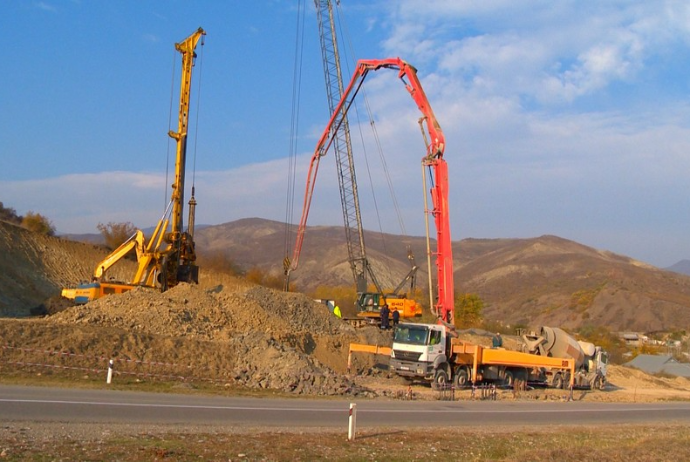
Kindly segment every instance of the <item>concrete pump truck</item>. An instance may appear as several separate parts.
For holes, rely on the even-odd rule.
[[[431,274],[429,270],[429,289],[430,305],[437,318],[437,324],[425,324],[404,322],[395,327],[392,347],[383,347],[376,345],[351,344],[348,360],[348,370],[351,365],[352,352],[365,352],[390,356],[390,370],[403,377],[429,381],[434,388],[442,388],[451,383],[461,386],[487,380],[510,384],[515,379],[527,380],[531,372],[548,370],[562,381],[566,380],[573,386],[575,374],[575,360],[570,357],[561,358],[499,349],[490,349],[459,340],[455,330],[454,313],[454,285],[448,197],[448,168],[444,158],[445,142],[444,135],[423,90],[415,69],[399,58],[376,61],[361,61],[348,90],[357,82],[362,80],[368,71],[383,68],[396,69],[422,114],[419,121],[427,150],[422,160],[422,168],[428,170],[432,185],[429,190],[433,208],[428,207],[426,177],[424,173],[425,208],[428,266],[433,252],[436,256],[436,293],[434,298]],[[433,216],[436,230],[436,252],[431,251],[428,215]],[[338,116],[337,111],[332,117],[331,122]],[[345,104],[346,92],[340,105]]]
[[[183,221],[182,217],[185,186],[185,173],[192,70],[196,56],[195,49],[199,40],[207,33],[201,27],[183,41],[175,44],[176,50],[182,54],[182,69],[178,124],[178,131],[169,131],[168,135],[176,141],[175,177],[170,200],[151,237],[147,240],[141,230],[137,230],[132,236],[97,265],[94,271],[90,282],[80,284],[75,288],[62,289],[62,296],[73,300],[78,304],[83,304],[106,295],[126,292],[138,286],[154,288],[164,291],[182,282],[198,283],[199,268],[195,263],[196,259],[195,246],[193,238],[196,201],[194,197],[194,186],[189,203],[189,217],[187,230],[183,230]],[[132,279],[126,282],[107,280],[106,271],[132,251],[136,251],[137,269]]]

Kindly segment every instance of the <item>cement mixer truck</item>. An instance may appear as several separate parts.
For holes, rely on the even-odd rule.
[[[569,357],[575,361],[575,369],[572,381],[575,387],[582,388],[603,389],[606,383],[606,372],[608,360],[607,353],[600,347],[588,342],[578,341],[560,328],[549,327],[543,326],[538,333],[533,332],[522,336],[525,350],[531,354],[550,357]],[[555,388],[565,388],[570,381],[570,377],[561,370],[551,371],[546,370],[546,374],[550,377],[551,386]]]

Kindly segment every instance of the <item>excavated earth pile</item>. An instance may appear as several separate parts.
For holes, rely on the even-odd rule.
[[[345,373],[349,342],[385,343],[385,334],[375,328],[355,329],[334,317],[325,307],[300,294],[288,294],[257,286],[239,290],[218,285],[208,288],[182,283],[165,293],[139,288],[121,295],[105,297],[85,305],[72,307],[47,318],[27,320],[5,320],[0,323],[0,334],[3,339],[16,339],[3,348],[3,363],[41,363],[35,356],[47,351],[53,351],[51,360],[66,368],[104,367],[109,358],[114,359],[116,374],[188,381],[208,381],[234,386],[277,390],[299,394],[352,395],[372,394],[351,381]]]
[[[340,373],[345,371],[348,344],[352,341],[367,341],[351,327],[341,322],[321,305],[300,294],[288,294],[261,287],[251,287],[243,291],[227,290],[221,285],[207,289],[183,283],[164,293],[141,288],[116,297],[105,297],[84,306],[74,307],[52,317],[50,322],[75,326],[97,326],[117,329],[128,335],[141,337],[154,335],[168,340],[171,346],[163,350],[156,348],[115,352],[140,361],[185,364],[184,374],[214,380],[222,380],[255,388],[268,388],[301,393],[336,394],[359,392],[353,384]],[[200,346],[199,351],[184,352],[180,339]],[[367,329],[370,335],[379,335],[375,329]]]

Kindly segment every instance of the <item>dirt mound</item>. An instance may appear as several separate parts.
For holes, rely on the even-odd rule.
[[[335,394],[362,392],[343,375],[347,361],[347,350],[350,342],[386,342],[385,334],[374,328],[355,329],[334,317],[325,307],[301,294],[285,293],[257,286],[239,290],[221,285],[206,288],[195,285],[181,284],[164,293],[139,287],[120,296],[108,296],[82,306],[76,306],[49,317],[45,323],[72,326],[76,329],[85,326],[121,332],[121,337],[111,354],[142,362],[175,363],[192,361],[185,373],[230,381],[253,388],[269,388],[300,393]],[[158,343],[166,338],[173,349],[149,348],[127,348],[126,343],[141,343],[141,338],[158,338]],[[206,344],[209,348],[192,348],[193,352],[184,352],[192,346]]]
[[[100,247],[40,235],[0,221],[0,317],[27,317],[31,315],[50,315],[42,319],[0,319],[0,336],[2,340],[2,363],[18,365],[50,363],[67,369],[86,370],[96,367],[102,368],[104,359],[115,358],[118,372],[209,380],[254,388],[268,388],[298,393],[325,394],[362,393],[343,373],[346,369],[349,342],[385,343],[385,335],[374,328],[355,329],[337,319],[323,306],[300,294],[284,293],[253,285],[239,279],[217,273],[202,271],[200,285],[181,284],[164,293],[140,287],[122,295],[105,297],[83,306],[66,306],[59,296],[61,289],[88,279],[98,263],[107,256],[107,251]],[[110,276],[118,280],[126,280],[134,273],[134,262],[122,261],[110,270]]]

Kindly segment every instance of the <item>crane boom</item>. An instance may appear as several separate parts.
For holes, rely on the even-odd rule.
[[[318,141],[311,159],[307,177],[303,208],[291,261],[286,262],[286,274],[297,269],[320,161],[334,142],[337,133],[344,122],[348,111],[369,72],[384,69],[397,70],[399,77],[417,105],[423,116],[421,120],[425,123],[428,135],[427,151],[421,163],[431,170],[435,178],[431,193],[433,208],[431,212],[434,218],[437,232],[437,256],[438,298],[435,310],[445,322],[453,324],[454,291],[451,238],[450,233],[448,199],[448,176],[447,165],[443,157],[445,148],[445,136],[435,116],[417,76],[416,69],[400,58],[388,58],[380,60],[359,60],[350,82],[342,95]]]

